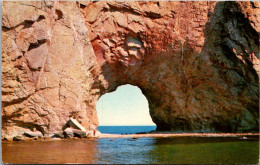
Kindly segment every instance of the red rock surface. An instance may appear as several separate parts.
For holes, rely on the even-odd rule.
[[[93,130],[97,128],[98,124],[96,109],[96,103],[101,95],[113,91],[120,85],[131,84],[139,87],[148,100],[151,117],[157,125],[158,130],[213,132],[245,132],[258,131],[259,125],[259,46],[259,2],[221,2],[193,1],[181,2],[174,1],[146,2],[139,1],[119,2],[90,2],[86,1],[74,2],[24,2],[3,2],[2,13],[2,136],[9,136],[21,135],[26,130],[35,128],[45,134],[61,131],[63,125],[72,117],[79,121],[87,130]]]

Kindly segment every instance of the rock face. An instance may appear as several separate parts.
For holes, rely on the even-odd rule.
[[[260,11],[258,2],[168,2],[164,1],[158,2],[112,2],[89,2],[85,1],[73,2],[58,2],[54,1],[30,2],[3,2],[2,11],[2,136],[13,136],[20,135],[29,130],[35,128],[44,134],[59,132],[69,118],[74,118],[88,130],[95,130],[98,125],[96,109],[96,103],[101,95],[113,91],[120,85],[131,84],[139,87],[148,100],[151,117],[156,124],[158,130],[217,132],[243,132],[258,131],[259,125],[259,75],[260,71],[259,60],[259,38],[260,26],[259,19]]]
[[[95,129],[97,125],[97,118],[94,109],[88,108],[88,102],[92,99],[89,92],[93,81],[89,70],[95,63],[95,57],[92,46],[88,38],[88,32],[83,15],[82,15],[76,2],[50,2],[44,1],[20,2],[3,2],[2,11],[2,38],[3,42],[2,47],[2,124],[2,133],[8,135],[16,135],[34,128],[45,134],[61,131],[65,123],[71,118],[75,118],[87,129]]]

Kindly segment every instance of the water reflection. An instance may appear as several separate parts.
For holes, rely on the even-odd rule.
[[[103,163],[107,163],[120,164],[125,163],[134,164],[138,163],[140,164],[151,163],[152,158],[153,159],[149,153],[150,153],[150,151],[154,150],[154,138],[143,138],[135,140],[130,138],[120,138],[116,139],[112,139],[114,140],[112,142],[111,139],[99,139],[98,148],[99,152],[98,163],[102,164]]]
[[[254,137],[249,137],[248,139],[230,138],[220,138],[186,137],[162,138],[142,138],[138,139],[126,138],[105,139],[81,140],[42,141],[20,142],[16,142],[2,143],[2,158],[4,163],[31,163],[35,164],[39,163],[60,164],[64,163],[99,164],[171,164],[257,164],[259,160],[259,136]]]
[[[131,141],[131,139],[115,139],[113,142],[108,139],[99,139],[98,148],[99,152],[98,163],[118,163],[125,164],[129,163],[152,164],[254,164],[258,163],[259,155],[259,145],[258,136],[243,140],[236,137],[222,137],[218,138],[200,137],[185,137],[163,138],[150,138],[138,139],[135,141]]]
[[[96,146],[97,140],[65,140],[67,141],[61,140],[63,141],[38,141],[18,142],[2,143],[2,159],[4,163],[12,163],[21,164],[28,163],[37,164],[41,163],[41,164],[45,163],[50,164],[77,163],[94,163],[96,159],[95,157],[97,150]]]
[[[257,164],[259,157],[259,138],[257,135],[256,137],[252,137],[246,140],[243,140],[236,137],[232,138],[223,138],[189,137],[163,138],[159,138],[155,140],[154,146],[154,150],[150,151],[150,155],[154,157],[158,163],[181,164]]]

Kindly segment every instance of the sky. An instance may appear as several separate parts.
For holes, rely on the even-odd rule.
[[[98,115],[99,123],[100,126],[109,125],[155,125],[152,121],[149,111],[148,102],[146,98],[138,87],[130,85],[122,85],[124,86],[119,86],[116,91],[109,93],[104,94],[106,95],[101,96],[97,104],[97,111]]]

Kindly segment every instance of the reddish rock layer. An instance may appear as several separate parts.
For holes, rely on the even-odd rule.
[[[34,127],[44,134],[60,131],[62,127],[71,116],[76,119],[88,130],[94,130],[98,125],[96,110],[96,103],[101,95],[113,91],[120,85],[131,84],[139,87],[148,100],[151,117],[156,124],[158,130],[215,132],[249,132],[258,130],[259,106],[259,33],[260,29],[259,20],[259,2],[253,2],[165,2],[144,2],[140,1],[124,2],[47,2],[22,2],[3,2],[2,11],[2,115],[3,135],[14,136]]]

